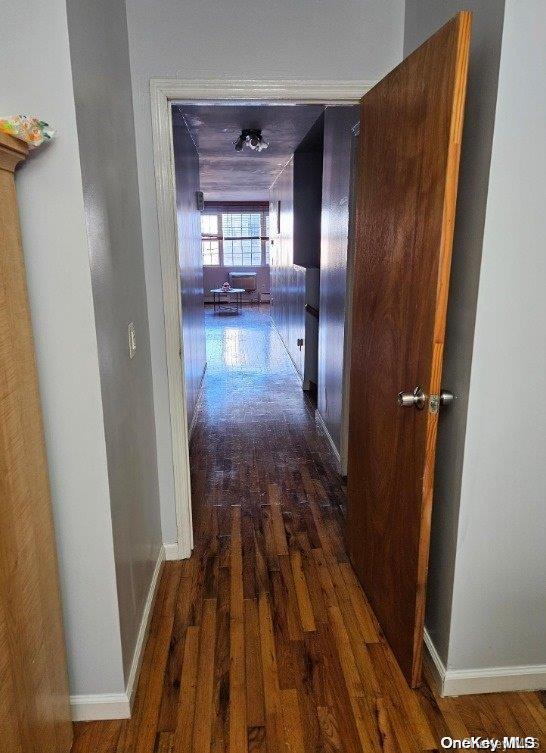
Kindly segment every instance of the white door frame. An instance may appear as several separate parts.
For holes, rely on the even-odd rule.
[[[178,269],[178,248],[171,106],[172,101],[203,103],[234,101],[245,103],[282,104],[356,104],[375,82],[355,80],[345,81],[289,79],[254,80],[233,79],[152,79],[150,83],[155,172],[164,311],[175,501],[178,538],[178,559],[190,557],[193,544],[189,450],[181,324],[180,283]]]

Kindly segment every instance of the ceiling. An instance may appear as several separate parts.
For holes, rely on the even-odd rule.
[[[185,120],[199,152],[201,189],[205,193],[205,200],[236,199],[267,199],[269,188],[309,129],[324,110],[323,105],[273,105],[217,104],[198,105],[174,104],[173,109],[173,119],[175,123]],[[253,151],[245,146],[242,152],[235,152],[234,143],[243,128],[261,128],[264,139],[269,142],[269,148],[261,152]]]

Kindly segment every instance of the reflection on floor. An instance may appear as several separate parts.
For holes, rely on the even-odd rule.
[[[245,308],[239,317],[219,317],[206,310],[208,365],[202,404],[191,448],[196,527],[195,550],[189,561],[166,564],[160,584],[131,720],[76,724],[76,753],[253,753],[412,752],[438,750],[440,737],[544,735],[544,708],[538,693],[513,693],[450,699],[436,698],[426,684],[418,691],[409,691],[377,626],[345,554],[338,506],[344,490],[314,425],[313,413],[302,394],[299,381],[265,308]]]
[[[341,502],[344,492],[323,440],[315,431],[314,409],[302,392],[301,382],[271,320],[268,305],[244,307],[242,314],[235,316],[221,316],[206,308],[207,354],[207,368],[201,414],[194,435],[191,462],[193,473],[194,525],[199,528],[204,500],[209,505],[239,504],[259,514],[261,504],[267,502],[271,484],[277,485],[284,497],[292,499],[298,511],[298,502],[305,498],[311,484],[318,483],[322,496],[333,503]]]

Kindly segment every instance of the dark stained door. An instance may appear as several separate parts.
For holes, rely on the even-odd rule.
[[[440,391],[444,336],[472,14],[461,11],[362,98],[355,224],[355,250],[349,415],[347,544],[352,563],[382,628],[409,683],[414,686],[420,681],[426,582],[438,412],[435,397]],[[415,388],[421,388],[425,396],[422,406],[399,406],[398,392],[408,392],[407,402]]]

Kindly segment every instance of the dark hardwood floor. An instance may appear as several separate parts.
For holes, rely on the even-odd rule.
[[[339,505],[345,489],[330,459],[326,442],[316,431],[313,409],[304,397],[294,369],[264,307],[246,307],[238,318],[206,315],[208,364],[203,398],[191,448],[196,547],[190,560],[164,565],[131,720],[77,724],[73,753],[321,753],[368,751],[394,753],[439,750],[441,736],[541,736],[546,745],[546,714],[539,693],[512,693],[441,699],[425,684],[417,691],[409,690],[374,619],[346,556]]]

